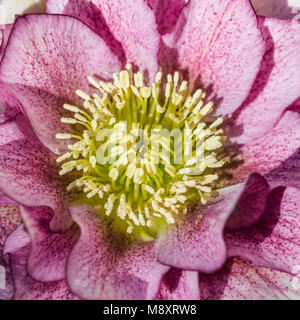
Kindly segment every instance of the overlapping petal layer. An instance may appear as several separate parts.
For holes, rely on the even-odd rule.
[[[238,202],[243,199],[242,194],[253,187],[254,179],[260,180],[261,176],[252,176],[247,182],[229,187],[220,190],[218,198],[210,205],[206,208],[198,208],[192,213],[185,215],[183,223],[170,228],[159,235],[155,243],[157,260],[162,263],[186,270],[198,270],[204,272],[212,272],[220,268],[225,261],[227,256],[225,244],[223,238],[223,230],[227,221],[236,208],[237,203],[240,207],[249,205],[255,210],[260,211],[264,209],[264,201],[258,201],[254,198],[249,197],[246,201]],[[239,219],[232,223],[238,224]],[[263,188],[268,188],[266,184]]]
[[[268,198],[268,202],[266,210],[257,223],[251,227],[226,233],[226,244],[228,248],[228,256],[239,256],[251,261],[256,265],[284,271],[293,274],[297,274],[296,266],[300,264],[300,231],[299,218],[300,196],[300,190],[296,188],[288,188],[278,187],[271,192]]]
[[[164,276],[160,285],[160,289],[157,295],[156,299],[161,300],[200,300],[200,292],[198,282],[198,273],[194,271],[188,271],[171,268]]]
[[[293,7],[296,9],[293,10],[292,2],[296,3],[296,0],[251,0],[251,2],[257,14],[262,16],[271,17],[275,17],[283,19],[290,19],[295,17],[297,11],[296,10],[297,6]]]
[[[71,207],[71,214],[75,222],[79,225],[81,232],[80,237],[71,251],[67,263],[67,281],[72,291],[77,295],[86,299],[154,299],[159,289],[159,285],[163,274],[167,272],[169,268],[158,263],[155,259],[153,245],[152,243],[138,245],[123,250],[112,243],[108,232],[108,228],[93,211],[92,207],[84,206]]]
[[[257,76],[250,93],[234,120],[235,124],[242,133],[234,140],[239,143],[248,143],[268,133],[274,126],[285,109],[295,101],[300,95],[300,23],[268,18],[259,18],[259,26],[265,41],[266,47],[260,70]]]
[[[10,234],[6,241],[4,249],[4,253],[10,256],[13,280],[15,290],[13,298],[16,300],[78,300],[78,298],[72,294],[65,280],[45,283],[33,280],[28,274],[26,268],[26,263],[30,248],[30,240],[22,225],[20,227]]]
[[[249,175],[249,173],[256,171],[264,175],[277,168],[280,166],[297,152],[300,146],[300,114],[297,112],[287,110],[283,115],[274,128],[265,135],[241,146],[242,157],[243,163],[238,168],[234,170],[234,177],[235,181],[240,181]]]
[[[207,275],[201,274],[199,276],[199,282],[202,299],[207,300],[275,300],[298,299],[300,293],[298,280],[287,273],[265,268],[257,268],[250,263],[241,259],[235,259],[233,260],[229,260],[223,268],[215,273]]]
[[[56,133],[66,131],[66,126],[59,122],[63,112],[63,103],[81,103],[80,98],[76,98],[75,91],[80,89],[89,91],[87,77],[96,75],[105,78],[111,77],[113,72],[119,70],[120,64],[101,38],[81,22],[75,18],[64,16],[40,14],[42,15],[30,15],[18,18],[12,31],[0,69],[0,79],[8,85],[10,89],[20,101],[30,121],[31,125],[41,141],[55,153],[59,153],[66,148],[66,143],[55,138]]]
[[[155,13],[156,21],[158,28],[159,31],[162,35],[172,31],[172,30],[176,23],[178,18],[179,18],[181,10],[182,10],[186,3],[186,1],[184,0],[147,0],[148,3]]]
[[[36,280],[43,282],[56,281],[65,279],[65,269],[67,257],[71,249],[78,238],[80,232],[75,224],[70,229],[63,233],[52,233],[49,229],[49,223],[54,215],[50,208],[31,208],[21,207],[21,215],[25,226],[29,236],[31,245],[27,268],[29,275]]]
[[[152,11],[145,1],[137,0],[105,0],[107,1],[95,0],[90,1],[84,0],[49,0],[47,3],[47,12],[52,14],[55,13],[72,15],[83,21],[88,25],[103,38],[113,51],[120,59],[123,64],[127,61],[139,67],[141,71],[148,71],[151,81],[158,69],[156,56],[159,48],[160,37],[156,27],[155,18]]]
[[[50,225],[52,230],[56,231],[68,229],[72,222],[67,210],[68,202],[65,191],[65,184],[58,174],[59,170],[55,160],[55,156],[38,141],[31,131],[24,118],[20,117],[16,122],[11,122],[4,125],[0,126],[0,135],[2,142],[0,149],[0,188],[5,195],[18,202],[29,207],[42,206],[47,206],[52,207],[55,213]]]
[[[234,1],[229,0],[223,1],[216,0],[196,1],[191,0],[183,10],[174,30],[170,35],[163,36],[167,46],[176,49],[177,64],[180,69],[188,71],[192,83],[199,76],[201,85],[213,91],[219,104],[217,113],[221,115],[228,115],[235,111],[247,97],[260,66],[264,51],[264,42],[258,28],[255,14],[248,0]]]

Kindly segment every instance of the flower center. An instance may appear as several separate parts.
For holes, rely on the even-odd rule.
[[[57,139],[67,139],[74,138],[76,142],[68,146],[69,152],[58,157],[57,162],[63,162],[60,175],[78,171],[82,173],[68,186],[66,190],[80,193],[84,202],[92,204],[104,218],[108,217],[121,224],[128,233],[138,230],[153,235],[160,226],[175,223],[177,215],[186,214],[189,205],[199,202],[205,204],[215,187],[218,178],[217,169],[223,166],[227,160],[222,155],[223,131],[218,127],[224,122],[222,118],[206,117],[213,111],[213,101],[207,102],[205,93],[200,88],[192,94],[187,81],[180,81],[180,75],[178,71],[172,75],[168,74],[164,82],[161,70],[157,73],[154,83],[150,86],[145,86],[141,72],[133,73],[131,65],[128,64],[125,70],[113,75],[113,82],[97,81],[90,76],[87,81],[99,91],[91,96],[79,89],[75,92],[83,101],[83,108],[67,104],[62,107],[75,115],[72,117],[60,119],[64,123],[71,124],[71,133],[56,134]]]

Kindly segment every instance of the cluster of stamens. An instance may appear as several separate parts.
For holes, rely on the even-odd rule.
[[[227,160],[220,156],[224,139],[223,132],[219,127],[223,121],[222,117],[204,122],[205,117],[213,111],[213,102],[205,102],[205,93],[200,88],[192,94],[187,81],[181,81],[178,71],[172,75],[168,74],[164,85],[162,80],[163,76],[161,70],[157,73],[154,83],[150,86],[145,86],[141,72],[133,73],[131,65],[128,64],[125,70],[113,75],[113,82],[97,81],[90,76],[87,81],[99,91],[91,96],[79,89],[75,92],[83,101],[83,108],[67,104],[62,107],[75,115],[72,117],[61,118],[62,123],[71,124],[74,132],[57,134],[57,139],[75,139],[76,142],[68,146],[69,151],[57,158],[57,162],[63,162],[60,176],[75,170],[82,172],[82,176],[73,181],[67,188],[68,191],[79,191],[85,193],[87,199],[93,198],[99,213],[108,216],[114,215],[126,222],[128,234],[132,232],[134,227],[151,228],[155,219],[170,224],[175,223],[176,216],[187,212],[188,205],[200,201],[205,204],[213,189],[218,176],[215,169],[222,167]]]

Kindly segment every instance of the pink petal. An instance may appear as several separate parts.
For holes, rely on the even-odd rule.
[[[113,72],[119,70],[120,65],[117,59],[105,44],[102,39],[80,21],[71,17],[54,15],[38,14],[18,18],[12,31],[0,69],[0,79],[9,85],[10,89],[22,103],[23,108],[30,120],[31,125],[41,141],[54,152],[58,153],[65,148],[67,142],[55,139],[55,134],[66,130],[66,126],[59,122],[63,112],[62,104],[67,103],[83,103],[75,94],[76,88],[89,91],[87,77],[94,74],[107,78],[111,76]]]
[[[29,136],[21,130],[17,131],[16,122],[11,122],[4,125],[8,132],[15,132],[15,135],[20,139],[16,140],[12,134],[11,141],[0,146],[0,189],[10,198],[22,204],[30,207],[43,206],[49,206],[54,210],[55,214],[50,224],[52,231],[60,231],[68,229],[72,222],[67,209],[68,203],[65,192],[65,183],[58,174],[59,169],[54,156],[50,151],[41,145],[33,135]],[[22,125],[26,126],[24,118],[21,118],[22,122],[20,121]],[[0,127],[0,138],[1,136],[1,125]]]
[[[69,256],[67,267],[67,280],[72,291],[77,295],[86,299],[154,299],[158,291],[161,278],[169,268],[161,265],[155,260],[153,246],[151,243],[134,246],[132,248],[123,250],[110,243],[104,225],[90,207],[86,206],[79,206],[77,207],[71,207],[71,214],[74,220],[79,226],[81,230],[81,234],[79,239],[73,248]]]
[[[47,12],[72,15],[82,20],[103,38],[106,42],[121,59],[122,63],[126,61],[135,64],[142,70],[148,70],[150,79],[152,79],[158,68],[156,58],[159,47],[160,36],[157,30],[154,14],[145,1],[137,0],[93,0],[89,1],[69,0],[51,0],[47,2]],[[125,59],[121,47],[122,45],[125,55]]]
[[[243,163],[233,173],[235,181],[241,181],[252,172],[257,172],[264,175],[278,167],[293,155],[297,151],[300,146],[300,115],[298,112],[286,111],[275,127],[265,135],[248,143],[241,147]]]
[[[30,241],[28,236],[21,225],[18,229],[13,232],[7,240],[5,246],[5,253],[10,255],[11,266],[15,290],[13,299],[18,300],[78,300],[78,298],[71,293],[65,280],[54,282],[44,283],[33,280],[26,272],[26,263],[30,248]]]
[[[87,25],[104,40],[106,44],[114,54],[118,57],[122,64],[126,64],[126,58],[124,50],[122,46],[121,42],[115,39],[102,14],[97,4],[100,1],[66,0],[47,0],[47,12],[50,14],[63,14],[75,17],[81,20]]]
[[[240,256],[251,261],[256,265],[275,269],[291,273],[296,273],[295,266],[300,265],[300,225],[299,221],[300,199],[300,190],[295,188],[287,188],[284,192],[284,188],[279,187],[273,190],[270,194],[266,211],[257,224],[251,227],[226,233],[226,244],[228,247],[228,256]]]
[[[262,136],[272,129],[281,116],[282,112],[300,96],[300,23],[275,19],[265,18],[259,18],[259,25],[266,43],[266,49],[260,70],[250,93],[241,110],[234,119],[236,126],[242,130],[242,134],[234,140],[239,143],[245,143],[250,142],[257,138]]]
[[[21,207],[21,213],[24,224],[31,240],[31,245],[27,268],[30,276],[39,281],[44,282],[63,280],[65,277],[65,270],[67,257],[71,248],[72,248],[79,235],[79,230],[74,224],[69,230],[64,233],[52,233],[49,229],[49,223],[52,218],[53,214],[50,208],[31,208]]]
[[[298,300],[300,293],[298,280],[288,274],[274,270],[265,268],[257,268],[248,262],[241,259],[233,259],[226,264],[222,269],[213,274],[199,274],[199,282],[201,290],[201,297],[205,300],[284,300],[289,299]]]
[[[156,21],[158,28],[159,31],[162,35],[166,33],[171,32],[176,23],[181,11],[187,2],[184,0],[147,0],[148,3],[155,13]]]
[[[2,25],[1,28],[2,36],[0,50],[0,62],[2,58],[3,57],[8,40],[9,37],[13,26],[13,24],[4,24],[6,25]]]
[[[278,186],[287,186],[296,187],[300,189],[300,151],[298,151],[294,154],[284,162],[278,167],[275,169],[271,171],[266,175],[266,179],[267,179],[272,188],[274,188]]]
[[[214,202],[214,203],[206,208],[200,208],[186,215],[181,225],[177,225],[168,229],[158,236],[155,243],[156,255],[159,262],[182,269],[189,270],[198,270],[204,272],[212,272],[220,268],[226,260],[226,250],[225,243],[223,239],[223,229],[228,219],[233,212],[244,191],[247,190],[247,181],[244,183],[225,188],[220,190],[218,198]],[[250,177],[250,183],[252,178]]]
[[[21,108],[22,108],[20,103],[12,93],[8,90],[4,84],[0,82],[0,123],[3,123],[7,121],[14,120],[15,116],[19,113],[21,112]]]
[[[227,223],[226,227],[232,229],[237,229],[253,225],[254,223],[258,221],[261,216],[264,212],[266,207],[267,198],[270,189],[268,184],[266,180],[261,176],[257,174],[252,174],[249,178],[246,188],[239,201],[234,212],[230,217]]]
[[[198,281],[198,273],[193,271],[187,271],[171,268],[164,276],[160,285],[160,289],[157,295],[156,299],[159,300],[200,300],[200,293]]]
[[[233,113],[247,97],[260,66],[264,51],[264,42],[258,28],[255,14],[248,0],[235,1],[229,0],[215,0],[197,1],[191,0],[183,10],[172,34],[164,36],[164,41],[169,47],[177,49],[178,64],[180,68],[188,71],[192,82],[198,78],[198,83],[214,93],[216,99],[221,102],[217,110],[218,114],[225,115]]]
[[[26,139],[26,136],[22,131],[19,126],[17,121],[12,121],[2,124],[0,124],[0,146],[6,145],[7,144],[12,143],[15,141]]]
[[[251,0],[251,2],[257,14],[263,16],[271,17],[275,17],[283,19],[289,19],[294,17],[296,13],[297,13],[289,3],[289,2],[293,2],[290,0]]]
[[[1,190],[0,193],[0,206],[18,206],[19,204],[10,198],[5,195]]]

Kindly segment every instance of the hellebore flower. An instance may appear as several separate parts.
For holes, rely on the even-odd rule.
[[[26,299],[239,299],[294,298],[299,296],[295,282],[300,263],[300,228],[298,214],[300,203],[299,175],[300,117],[300,24],[294,21],[257,17],[249,0],[197,0],[183,1],[48,0],[46,14],[35,14],[18,17],[11,32],[0,66],[1,113],[0,142],[1,236],[1,265],[6,267],[7,285],[0,293],[3,298]],[[163,135],[174,129],[184,142]],[[162,148],[155,150],[146,148],[148,140]],[[174,162],[178,154],[182,161]]]

